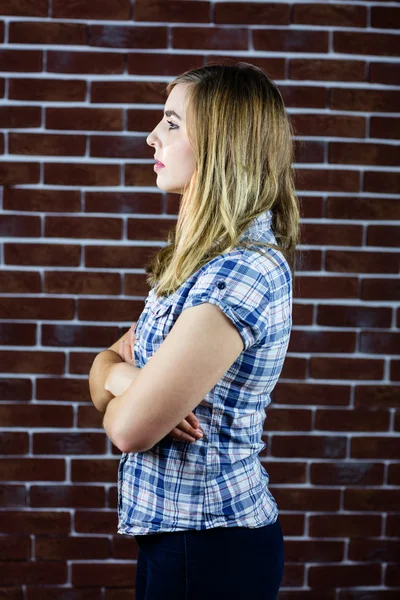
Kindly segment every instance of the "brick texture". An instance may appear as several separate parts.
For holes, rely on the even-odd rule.
[[[400,3],[377,0],[295,2],[180,0],[80,0],[3,0],[0,4],[0,421],[0,598],[12,600],[135,600],[134,582],[138,547],[134,538],[117,536],[117,470],[120,455],[102,430],[102,417],[91,404],[87,378],[95,354],[112,344],[140,315],[148,292],[144,266],[175,223],[179,208],[178,195],[162,193],[155,185],[152,156],[146,137],[158,121],[165,101],[162,91],[168,81],[184,70],[221,61],[247,61],[264,69],[278,83],[294,128],[296,188],[301,204],[301,238],[293,307],[293,328],[288,354],[265,421],[261,461],[270,475],[270,487],[278,502],[285,541],[286,564],[279,600],[397,600],[400,596],[400,310],[399,306],[400,154]]]

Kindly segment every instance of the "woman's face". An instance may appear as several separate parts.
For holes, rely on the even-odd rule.
[[[155,169],[157,176],[156,185],[163,191],[182,194],[185,185],[189,182],[195,168],[195,155],[186,133],[186,90],[190,84],[178,83],[172,90],[166,101],[163,118],[149,135],[146,140],[148,144],[154,148],[154,157],[165,166]],[[172,111],[177,114],[168,114]]]

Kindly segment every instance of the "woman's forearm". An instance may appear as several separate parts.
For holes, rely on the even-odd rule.
[[[89,388],[92,401],[95,406],[100,412],[104,413],[109,402],[114,398],[113,394],[105,389],[104,385],[110,369],[113,365],[123,362],[120,356],[112,350],[105,350],[97,355],[93,363],[89,373]]]

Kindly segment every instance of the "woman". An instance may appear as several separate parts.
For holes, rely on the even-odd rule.
[[[119,469],[118,533],[135,536],[139,547],[136,580],[136,600],[251,598],[276,599],[283,573],[284,553],[277,505],[268,488],[269,477],[257,456],[266,444],[261,440],[266,407],[280,374],[288,346],[292,322],[292,290],[295,248],[298,241],[299,209],[292,177],[293,146],[291,126],[279,91],[263,70],[244,62],[233,65],[212,65],[183,73],[168,85],[164,116],[146,140],[154,150],[157,185],[162,191],[182,194],[177,225],[168,235],[168,245],[162,248],[147,267],[151,289],[135,329],[131,328],[119,341],[96,357],[89,375],[93,404],[104,413],[104,428],[115,445],[123,452]]]

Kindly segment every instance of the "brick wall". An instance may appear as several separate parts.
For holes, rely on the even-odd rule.
[[[261,458],[271,476],[271,488],[278,501],[286,543],[286,565],[280,600],[367,600],[399,598],[400,503],[399,322],[399,204],[400,8],[397,1],[295,3],[126,0],[3,0],[0,4],[0,181],[2,187],[0,301],[0,454],[0,556],[0,597],[10,600],[132,600],[137,548],[135,540],[116,535],[116,477],[119,452],[108,441],[88,394],[87,374],[94,356],[117,339],[139,317],[147,292],[144,265],[176,221],[179,196],[161,193],[155,185],[152,154],[144,139],[159,120],[164,101],[159,92],[175,74],[228,56],[262,66],[279,85],[296,130],[296,187],[302,203],[303,265],[298,273],[293,315],[294,324],[288,355],[265,425],[266,452]]]

